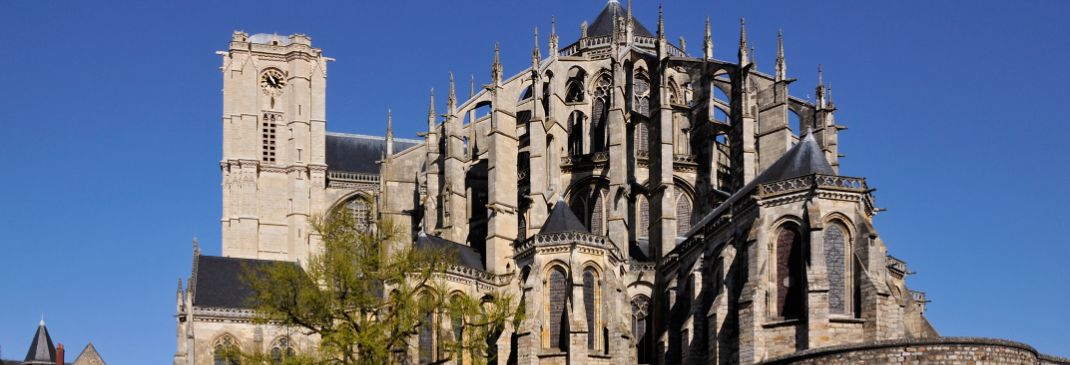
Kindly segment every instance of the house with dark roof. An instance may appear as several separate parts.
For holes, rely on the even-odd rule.
[[[88,343],[79,355],[75,358],[74,362],[65,362],[64,345],[62,344],[55,345],[43,319],[42,319],[34,333],[25,357],[23,361],[7,360],[0,359],[0,364],[5,365],[62,365],[66,364],[73,365],[104,365],[106,364],[92,343]]]

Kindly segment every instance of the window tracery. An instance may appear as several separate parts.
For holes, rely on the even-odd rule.
[[[213,353],[214,365],[241,365],[239,342],[234,337],[228,334],[225,334],[217,339],[213,347]]]

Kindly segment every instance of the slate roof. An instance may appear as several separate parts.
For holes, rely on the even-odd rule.
[[[51,365],[55,364],[55,348],[44,322],[42,319],[36,331],[24,361],[23,364],[32,364]]]
[[[297,265],[291,262],[223,257],[200,255],[195,257],[194,287],[193,306],[205,307],[240,308],[251,309],[252,305],[249,298],[253,297],[254,291],[242,278],[243,268],[247,267],[257,271],[265,269],[270,265],[279,264]]]
[[[611,35],[614,27],[615,17],[627,17],[627,10],[621,5],[619,1],[610,0],[588,28],[588,36],[591,37]],[[654,37],[654,35],[633,16],[632,19],[634,27],[633,34],[639,36]]]
[[[584,224],[576,216],[569,207],[563,200],[559,200],[554,206],[546,221],[545,221],[539,234],[559,233],[568,232],[590,233]]]
[[[808,134],[794,146],[786,152],[776,161],[745,186],[734,193],[715,209],[707,214],[686,233],[683,237],[689,237],[711,220],[722,214],[725,209],[741,198],[749,194],[757,185],[815,174],[832,175],[837,175],[824,156],[824,153],[814,138],[812,134]]]
[[[452,252],[456,254],[457,264],[470,268],[485,271],[485,268],[482,257],[473,247],[435,236],[431,236],[421,233],[415,243],[415,249],[444,249]]]
[[[95,348],[95,347],[90,341],[87,345],[75,360],[74,363],[76,364],[80,364],[84,363],[89,364],[106,364]]]
[[[326,162],[330,170],[366,173],[379,174],[379,167],[377,163],[384,155],[386,151],[386,144],[385,137],[337,133],[327,133],[325,143]],[[408,139],[394,138],[394,149],[395,153],[417,145],[420,141]]]

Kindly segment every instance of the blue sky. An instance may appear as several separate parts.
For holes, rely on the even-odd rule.
[[[532,28],[541,28],[543,52],[552,14],[564,45],[578,37],[580,21],[594,19],[604,0],[301,3],[297,2],[81,2],[0,0],[0,115],[3,203],[0,213],[0,341],[4,357],[22,359],[40,315],[45,315],[54,339],[65,343],[73,357],[91,340],[111,365],[168,363],[175,349],[174,296],[177,278],[190,275],[192,237],[197,235],[206,254],[219,254],[221,94],[220,58],[213,52],[225,49],[232,31],[306,34],[335,61],[330,67],[328,92],[328,128],[333,131],[381,135],[389,107],[399,136],[411,137],[425,126],[428,88],[447,89],[448,72],[455,71],[466,93],[468,74],[487,82],[494,43],[500,41],[506,74],[514,74],[530,63]],[[1070,1],[667,1],[665,12],[670,39],[686,36],[691,54],[700,53],[704,18],[712,16],[716,58],[735,60],[739,18],[745,16],[761,71],[772,72],[777,28],[783,28],[793,95],[812,96],[819,62],[839,108],[837,120],[849,127],[841,136],[842,174],[867,177],[885,211],[876,218],[876,226],[892,254],[906,260],[915,272],[908,284],[930,294],[929,319],[943,335],[1000,337],[1025,342],[1049,353],[1070,357],[1067,304],[1070,300],[1070,255],[1068,174],[1067,61],[1070,57]],[[637,0],[636,16],[653,30],[657,14],[655,1]]]

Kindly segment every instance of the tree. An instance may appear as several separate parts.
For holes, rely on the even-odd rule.
[[[454,332],[439,337],[438,345],[445,360],[470,354],[469,362],[478,364],[492,359],[492,345],[508,321],[519,322],[521,314],[511,296],[496,292],[477,298],[465,294],[446,296],[446,284],[442,279],[454,261],[455,254],[446,250],[414,249],[412,243],[400,240],[401,235],[390,222],[379,222],[369,229],[358,229],[357,221],[347,209],[339,209],[327,216],[310,218],[314,230],[321,236],[322,250],[312,255],[303,270],[299,265],[281,262],[258,270],[246,269],[242,277],[255,293],[252,299],[260,322],[291,328],[319,339],[316,351],[298,352],[284,359],[272,359],[270,354],[248,353],[242,355],[251,363],[278,364],[381,364],[394,362],[404,355],[410,341],[429,325],[444,334],[444,318],[448,318]],[[427,322],[436,315],[440,321]]]

